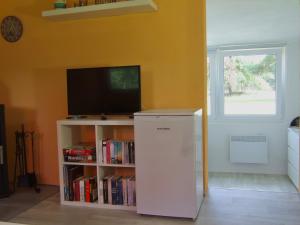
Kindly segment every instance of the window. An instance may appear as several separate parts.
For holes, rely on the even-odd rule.
[[[283,103],[282,100],[283,78],[282,72],[283,64],[283,52],[284,48],[267,48],[263,49],[257,49],[219,50],[214,53],[217,60],[212,61],[208,61],[209,72],[208,77],[208,85],[214,86],[217,95],[211,92],[211,87],[208,86],[208,112],[211,112],[211,106],[215,104],[217,117],[220,116],[225,118],[244,117],[275,117],[279,118],[282,114]],[[215,67],[219,68],[219,75],[212,68]],[[210,65],[214,62],[215,66]]]
[[[208,115],[211,115],[211,84],[210,80],[211,78],[210,63],[210,58],[208,55],[207,60],[207,111]]]
[[[207,61],[207,111],[209,116],[212,115],[214,115],[215,109],[214,103],[215,101],[215,86],[214,88],[215,80],[215,59],[215,55],[213,52],[209,52],[208,54]]]

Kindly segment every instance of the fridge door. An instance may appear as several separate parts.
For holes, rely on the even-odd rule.
[[[136,165],[137,205],[137,213],[142,214],[194,218],[197,213],[196,207],[196,196],[195,155],[194,116],[135,116],[135,122]]]

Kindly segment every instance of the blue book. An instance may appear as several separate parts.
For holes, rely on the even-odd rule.
[[[112,204],[115,205],[117,204],[117,196],[118,198],[117,194],[117,190],[116,181],[115,177],[112,177],[111,182],[112,199]]]
[[[123,205],[123,186],[122,177],[119,177],[117,181],[117,185],[118,201],[118,205]]]

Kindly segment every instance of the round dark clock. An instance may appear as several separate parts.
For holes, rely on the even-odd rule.
[[[9,42],[14,42],[18,41],[21,37],[23,33],[23,27],[22,23],[20,19],[14,16],[8,16],[4,18],[1,23],[1,33],[4,39]]]

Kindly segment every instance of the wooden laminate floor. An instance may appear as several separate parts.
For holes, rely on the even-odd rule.
[[[31,208],[40,202],[59,192],[59,187],[55,186],[44,185],[39,187],[41,188],[41,193],[36,193],[33,188],[17,188],[16,192],[10,196],[9,197],[0,199],[0,221],[7,221],[15,217],[26,210]]]
[[[247,190],[265,191],[276,192],[281,192],[298,193],[295,187],[290,180],[287,175],[275,175],[255,174],[235,173],[231,173],[209,172],[209,186],[216,188],[234,189]]]
[[[64,224],[81,225],[180,225],[178,224],[187,225],[300,225],[300,196],[296,193],[281,193],[226,189],[214,188],[210,188],[209,194],[205,199],[199,214],[198,220],[194,221],[187,219],[179,219],[138,215],[134,212],[121,211],[61,206],[59,203],[59,194],[53,196],[15,217],[11,222],[22,223],[36,225],[60,225]]]

